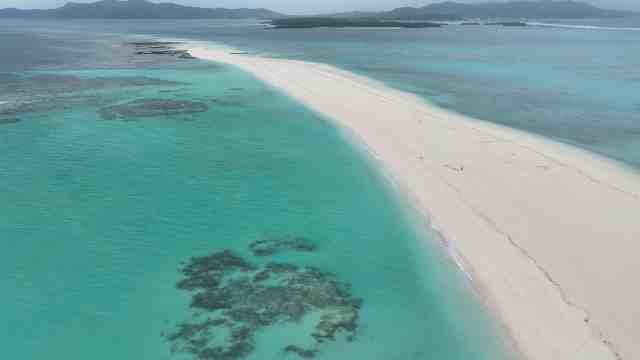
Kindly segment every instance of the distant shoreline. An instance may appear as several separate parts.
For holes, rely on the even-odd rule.
[[[191,54],[198,58],[235,65],[287,94],[350,131],[365,144],[374,158],[384,165],[413,201],[417,209],[429,219],[448,244],[452,246],[525,358],[532,359],[571,359],[592,360],[613,359],[639,350],[633,335],[620,335],[615,317],[631,315],[636,309],[633,300],[639,294],[624,282],[605,281],[620,271],[640,272],[635,256],[640,248],[633,240],[640,232],[640,224],[632,214],[640,214],[640,175],[574,148],[497,125],[472,119],[431,106],[412,95],[387,88],[376,82],[327,65],[296,61],[256,57],[226,50],[186,44]],[[564,260],[577,256],[585,261],[580,263]]]
[[[610,18],[640,15],[630,11],[602,9],[580,1],[522,0],[501,2],[496,0],[483,3],[471,4],[452,1],[435,2],[422,7],[400,7],[388,11],[368,12],[356,11],[336,14],[316,15],[320,18],[330,18],[338,20],[363,21],[378,21],[391,20],[404,22],[413,21],[441,21],[471,19],[521,19],[525,18],[540,19],[565,19]],[[267,19],[296,18],[288,15],[263,8],[210,8],[185,6],[169,2],[156,3],[146,0],[99,0],[94,2],[82,3],[67,2],[64,6],[51,9],[34,9],[0,8],[0,18],[35,18],[88,19],[250,19]]]
[[[414,21],[385,20],[351,19],[323,18],[317,17],[299,17],[295,18],[288,18],[273,20],[269,23],[276,29],[302,29],[325,28],[404,28],[411,29],[438,28],[450,25],[457,24],[448,22]],[[528,27],[529,23],[522,21],[495,21],[471,22],[458,20],[460,25],[471,26],[471,25],[480,26]]]
[[[335,28],[357,27],[364,28],[439,28],[447,24],[424,21],[409,22],[411,21],[386,21],[371,19],[345,19],[314,17],[296,17],[294,18],[287,18],[272,20],[271,23],[276,29],[305,29],[322,27]]]

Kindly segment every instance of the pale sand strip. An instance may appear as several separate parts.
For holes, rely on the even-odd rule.
[[[471,119],[430,106],[414,96],[390,89],[368,79],[325,65],[231,54],[227,51],[194,45],[190,52],[196,57],[235,65],[294,98],[352,132],[386,168],[400,186],[404,188],[445,239],[453,245],[464,260],[477,285],[488,298],[525,356],[537,360],[640,359],[640,290],[636,278],[640,272],[640,174],[570,147],[485,122]]]

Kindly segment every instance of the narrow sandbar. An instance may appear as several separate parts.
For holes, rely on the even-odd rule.
[[[254,56],[194,44],[188,48],[194,57],[235,65],[294,98],[354,134],[386,169],[463,260],[477,287],[488,300],[526,358],[540,360],[640,359],[640,313],[637,309],[640,290],[635,284],[640,273],[640,173],[572,147],[487,122],[473,119],[437,108],[412,95],[388,88],[376,82],[327,65]]]

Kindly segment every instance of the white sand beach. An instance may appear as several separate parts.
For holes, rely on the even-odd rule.
[[[306,105],[352,133],[390,173],[394,182],[405,192],[461,257],[476,286],[488,301],[525,358],[539,360],[571,360],[640,359],[640,288],[636,284],[640,271],[640,174],[609,161],[568,146],[479,120],[472,119],[431,106],[415,96],[391,89],[373,81],[326,65],[237,54],[194,44],[189,46],[193,56],[237,66]]]

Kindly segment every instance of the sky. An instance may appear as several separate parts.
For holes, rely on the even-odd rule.
[[[151,0],[155,2],[173,2],[185,5],[208,7],[227,7],[231,8],[246,7],[262,7],[290,14],[326,13],[356,10],[386,10],[402,6],[422,6],[432,2],[442,1],[430,0]],[[8,7],[27,8],[52,8],[60,6],[69,0],[0,0],[0,8]],[[583,0],[597,6],[612,9],[640,10],[640,0]],[[491,0],[458,0],[462,2],[486,2]],[[97,0],[72,0],[76,2],[92,2]]]

